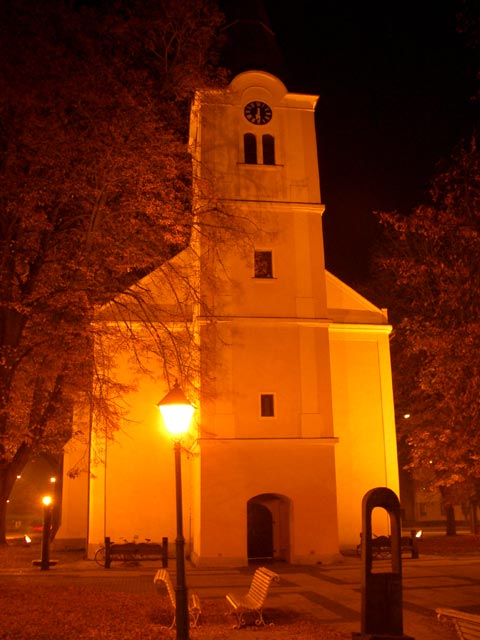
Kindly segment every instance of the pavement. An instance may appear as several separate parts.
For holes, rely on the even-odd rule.
[[[419,640],[454,640],[455,636],[449,627],[436,619],[435,611],[437,607],[457,608],[467,612],[480,614],[480,552],[467,555],[437,556],[421,556],[417,559],[404,558],[402,562],[403,620],[404,634]],[[361,632],[361,560],[355,556],[346,556],[338,563],[326,565],[304,566],[276,563],[267,565],[280,575],[280,581],[271,585],[267,601],[267,607],[307,612],[318,620],[318,625],[328,625],[350,637],[352,632]],[[59,562],[47,572],[58,580],[76,584],[93,583],[97,586],[135,593],[151,592],[155,572],[160,562],[146,561],[137,566],[127,567],[115,562],[108,571],[91,560],[78,560],[73,562]],[[203,599],[224,600],[226,593],[232,591],[247,592],[255,567],[197,568],[187,564],[187,584],[189,589],[196,592]],[[4,569],[0,572],[0,583],[12,579],[19,580],[23,576],[44,579],[48,573],[30,565],[20,567],[16,566]],[[389,560],[374,561],[374,571],[389,572],[391,567]],[[169,568],[174,579],[175,566],[172,561]]]

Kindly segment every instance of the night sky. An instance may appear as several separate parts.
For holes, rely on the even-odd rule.
[[[469,138],[480,106],[471,99],[478,90],[476,75],[478,61],[457,30],[456,13],[461,5],[460,0],[375,1],[343,0],[299,0],[286,4],[273,0],[266,0],[265,4],[274,32],[284,55],[288,73],[286,85],[289,91],[320,94],[317,122],[322,200],[326,205],[324,225],[327,268],[351,285],[368,276],[368,255],[377,229],[373,210],[396,210],[406,212],[423,200],[438,162],[449,156],[455,144],[465,137]]]

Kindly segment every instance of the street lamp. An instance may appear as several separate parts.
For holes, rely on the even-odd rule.
[[[177,383],[157,405],[160,411],[167,430],[171,433],[174,439],[176,498],[177,533],[176,542],[176,584],[175,588],[176,600],[176,640],[189,640],[189,620],[187,590],[185,575],[185,558],[184,553],[185,541],[183,533],[183,515],[181,469],[181,437],[188,431],[194,408],[188,401]]]
[[[40,565],[41,570],[48,570],[50,566],[49,548],[50,542],[50,535],[52,524],[52,496],[47,495],[42,498],[42,502],[44,509],[44,514],[42,536],[42,549]]]

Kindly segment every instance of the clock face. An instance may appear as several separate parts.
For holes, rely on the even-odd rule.
[[[272,111],[270,107],[265,103],[260,101],[254,101],[247,104],[244,109],[244,114],[247,120],[253,124],[260,125],[266,124],[271,120],[272,116]]]

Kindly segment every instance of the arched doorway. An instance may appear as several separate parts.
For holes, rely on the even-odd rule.
[[[247,503],[247,552],[248,560],[252,562],[261,562],[277,560],[289,561],[290,551],[289,521],[290,517],[290,500],[284,496],[273,494],[260,494],[250,499]]]
[[[273,520],[271,511],[265,506],[259,503],[250,500],[247,504],[247,526],[248,530],[247,549],[248,560],[255,561],[273,560]]]

